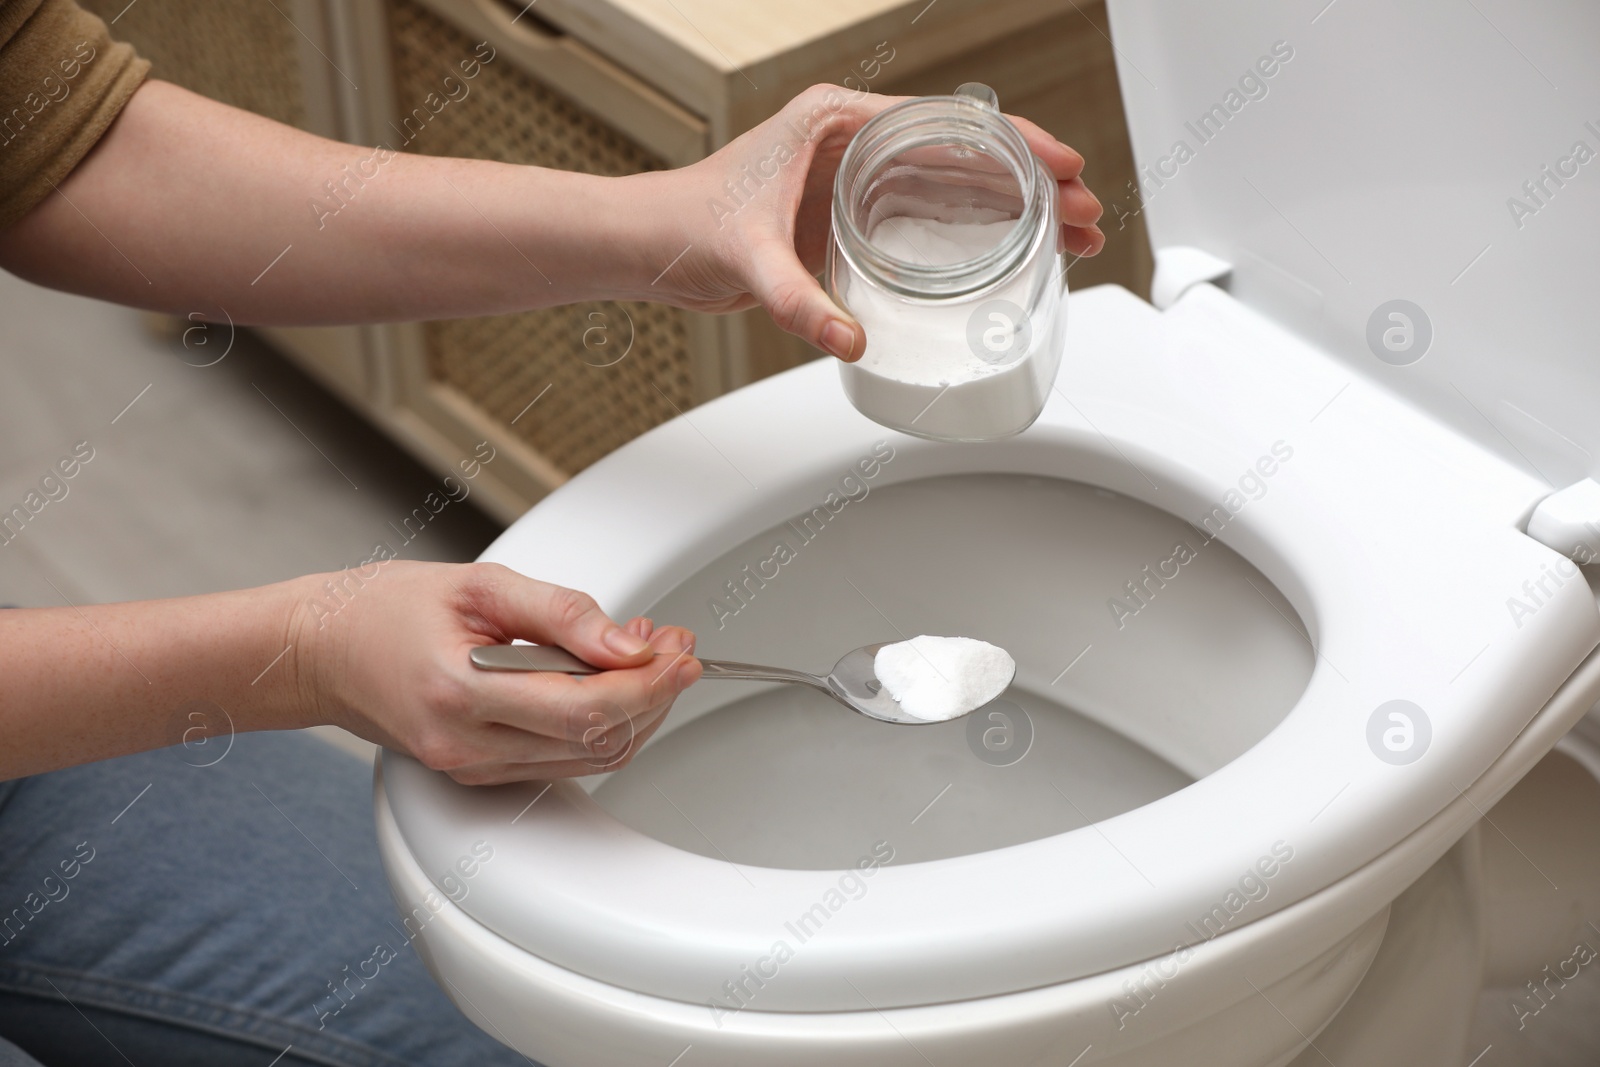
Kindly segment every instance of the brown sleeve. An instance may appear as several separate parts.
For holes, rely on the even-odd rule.
[[[98,141],[147,74],[150,65],[126,43],[114,43],[104,22],[67,0],[0,0],[0,228],[11,225],[46,197]]]

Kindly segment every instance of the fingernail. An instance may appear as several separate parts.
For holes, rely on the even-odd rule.
[[[645,650],[647,646],[645,641],[619,627],[614,627],[604,634],[603,642],[610,650],[619,655],[626,656],[633,656]]]
[[[680,689],[686,688],[692,684],[694,680],[694,672],[697,666],[692,662],[686,662],[679,667],[677,671],[676,678],[677,687]]]
[[[851,357],[854,340],[854,332],[843,320],[831,319],[825,326],[821,336],[824,349],[836,357],[847,360]]]

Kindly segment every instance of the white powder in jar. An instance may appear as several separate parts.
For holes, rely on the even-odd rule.
[[[970,638],[921,635],[909,640],[885,645],[876,654],[873,667],[878,680],[906,714],[929,721],[941,721],[965,715],[999,696],[1010,685],[1015,673],[1015,661],[1005,650],[987,642]]]
[[[971,260],[999,245],[1017,223],[1012,218],[980,219],[968,221],[947,221],[906,216],[881,219],[870,231],[869,240],[874,247],[892,257],[911,263],[936,266],[944,266]]]
[[[973,308],[961,302],[916,305],[870,289],[859,294],[867,300],[864,307],[852,307],[867,332],[867,347],[858,365],[863,369],[898,383],[945,388],[1000,373],[1006,367],[980,358],[967,343],[967,323]],[[906,216],[881,219],[872,229],[868,239],[876,249],[908,263],[943,266],[974,259],[1000,244],[1016,224],[1015,220],[952,222]]]
[[[853,285],[845,295],[847,306],[866,331],[866,348],[860,360],[840,368],[846,392],[856,408],[883,425],[943,440],[990,440],[1020,432],[1038,417],[1055,377],[1063,337],[1059,279],[1049,282],[1039,294],[1032,289],[1033,274],[1025,272],[1009,283],[969,298],[913,300],[863,281]],[[1017,221],[974,210],[969,220],[945,221],[904,215],[882,218],[872,229],[868,239],[877,249],[905,262],[946,266],[971,260],[1004,242]],[[998,357],[979,353],[970,334],[976,316],[982,330],[1001,328],[984,308],[998,299],[1031,311],[1032,321],[1028,342]]]

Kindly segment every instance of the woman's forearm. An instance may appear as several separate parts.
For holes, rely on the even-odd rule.
[[[843,359],[859,358],[866,346],[863,330],[818,285],[831,216],[831,191],[840,157],[857,129],[898,99],[818,85],[708,157],[676,170],[609,178],[491,162],[401,154],[332,142],[153,80],[138,90],[100,142],[45,201],[0,234],[0,267],[49,287],[184,316],[247,324],[308,325],[471,317],[596,299],[645,299],[714,314],[762,306],[778,326]],[[1056,175],[1065,247],[1076,255],[1095,255],[1105,241],[1095,222],[1102,208],[1080,179],[1083,157],[1026,120],[1014,119],[1033,151]]]
[[[683,248],[673,233],[683,213],[670,208],[671,180],[662,173],[610,178],[489,162],[409,155],[329,141],[208,100],[166,83],[152,80],[137,91],[104,138],[60,186],[24,219],[0,234],[0,266],[40,284],[152,310],[220,317],[222,310],[236,323],[295,324],[403,321],[490,314],[592,299],[648,297],[654,281]]]
[[[232,732],[311,725],[301,697],[295,634],[309,578],[256,589],[171,600],[0,612],[0,780],[161,746],[184,744],[197,760],[224,751]]]
[[[176,756],[196,767],[224,759],[235,734],[329,724],[343,727],[471,784],[581,775],[621,767],[659,726],[679,693],[701,677],[689,631],[639,618],[619,624],[583,593],[543,583],[494,564],[436,564],[376,555],[358,567],[243,591],[171,600],[92,606],[0,611],[0,780],[159,747],[177,746]],[[590,676],[483,671],[470,666],[471,648],[521,639],[560,646],[603,670]]]

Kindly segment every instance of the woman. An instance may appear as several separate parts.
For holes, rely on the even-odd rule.
[[[0,929],[0,1064],[491,1064],[524,1062],[463,1019],[433,986],[392,916],[368,821],[366,769],[287,730],[331,722],[474,785],[587,774],[643,742],[700,672],[689,631],[639,618],[615,623],[589,597],[493,566],[389,562],[365,570],[181,600],[0,612]],[[225,306],[235,323],[301,325],[468,317],[600,299],[654,300],[710,313],[762,306],[781,327],[842,359],[859,358],[867,338],[815,282],[827,235],[833,173],[853,132],[894,99],[818,85],[706,160],[678,170],[611,179],[489,162],[382,153],[324,140],[145,77],[149,66],[68,0],[0,0],[0,267],[40,284],[169,314]],[[1066,248],[1081,256],[1100,250],[1099,204],[1079,179],[1082,157],[1023,119],[1015,122],[1059,181]],[[560,645],[606,670],[590,679],[474,672],[469,647],[519,638]],[[781,150],[784,163],[736,213],[726,209],[724,185]],[[334,217],[307,207],[358,164],[367,178]],[[325,607],[328,582],[345,591],[336,614]]]

